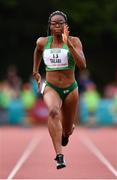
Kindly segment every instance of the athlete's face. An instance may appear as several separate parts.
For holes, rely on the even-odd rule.
[[[60,15],[55,15],[53,16],[52,17],[50,23],[50,29],[52,33],[53,34],[57,34],[55,35],[62,34],[64,27],[64,26],[66,23],[64,17]]]

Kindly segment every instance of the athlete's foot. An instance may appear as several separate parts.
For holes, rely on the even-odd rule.
[[[56,158],[53,160],[56,160],[57,163],[56,168],[59,169],[66,167],[66,165],[64,159],[64,155],[62,154],[57,154]]]

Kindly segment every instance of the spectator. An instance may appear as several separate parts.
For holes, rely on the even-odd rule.
[[[78,82],[79,92],[81,93],[85,91],[88,84],[89,84],[93,81],[90,79],[90,74],[88,70],[86,69],[84,70],[82,70],[79,74]]]
[[[84,118],[86,118],[85,121],[87,124],[87,125],[91,125],[91,126],[96,124],[96,120],[95,117],[96,111],[98,107],[100,99],[100,95],[97,90],[96,85],[93,83],[91,82],[87,84],[86,87],[86,91],[84,91],[80,97],[81,97],[81,100],[82,108],[80,112],[82,113],[84,112],[83,109],[85,106],[85,112],[87,109],[87,116]]]

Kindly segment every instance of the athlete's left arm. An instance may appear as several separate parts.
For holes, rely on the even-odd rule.
[[[85,57],[83,51],[82,44],[79,38],[77,37],[73,37],[69,36],[69,28],[67,24],[65,24],[63,30],[62,36],[63,42],[67,44],[69,48],[70,52],[71,53],[73,57],[75,62],[79,69],[85,69],[86,67],[86,62]]]
[[[70,52],[72,55],[75,61],[75,62],[79,69],[85,69],[86,67],[86,62],[85,57],[83,51],[82,44],[79,38],[77,37],[68,37],[67,42],[67,44],[69,48]]]

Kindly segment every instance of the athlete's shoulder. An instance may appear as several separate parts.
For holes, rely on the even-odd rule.
[[[46,44],[48,40],[48,37],[39,37],[36,42],[37,49],[43,51],[44,47]]]
[[[48,37],[39,37],[36,41],[37,46],[38,45],[41,44],[45,44],[47,41]]]
[[[70,36],[70,37],[73,42],[77,42],[81,43],[81,41],[79,37],[74,36]]]
[[[71,40],[74,45],[78,45],[82,47],[82,44],[80,38],[75,36],[70,36]]]

